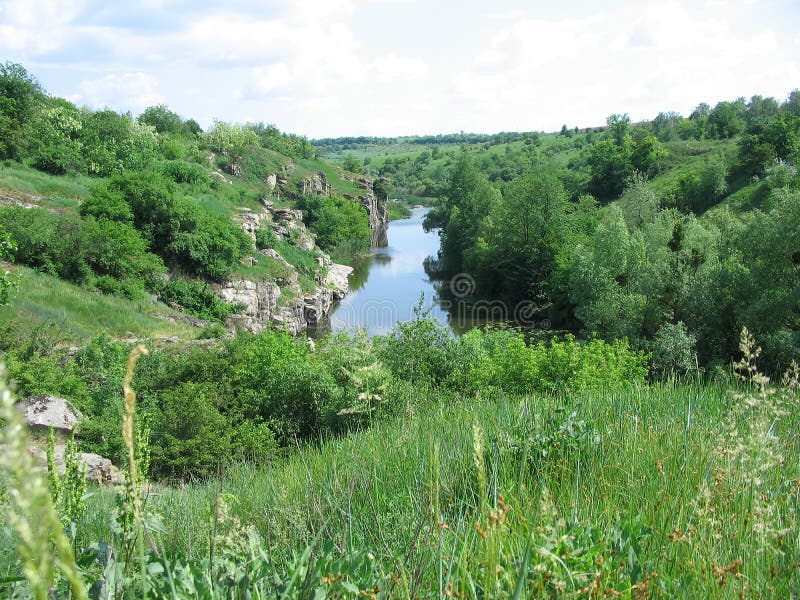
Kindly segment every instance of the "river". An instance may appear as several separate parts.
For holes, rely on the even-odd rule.
[[[449,323],[447,304],[440,299],[433,282],[426,274],[423,263],[427,257],[436,255],[439,247],[439,237],[435,232],[425,233],[421,223],[430,208],[415,208],[410,218],[393,221],[388,226],[388,247],[373,249],[369,257],[356,267],[349,279],[351,292],[330,312],[328,328],[333,331],[352,330],[361,327],[371,336],[387,333],[399,321],[405,321],[413,318],[415,307],[423,297],[423,308],[430,311],[430,315],[445,324]]]

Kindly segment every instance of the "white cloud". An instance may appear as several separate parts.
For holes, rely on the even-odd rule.
[[[100,79],[83,81],[80,85],[81,93],[79,99],[94,107],[107,107],[122,108],[138,112],[147,107],[165,102],[164,96],[158,92],[158,81],[152,76],[139,72],[134,73],[110,74]]]
[[[493,7],[476,1],[425,3],[412,0],[232,0],[192,3],[187,0],[148,0],[126,5],[95,0],[0,0],[0,54],[24,62],[48,86],[79,100],[127,111],[166,101],[186,115],[209,123],[211,116],[237,122],[252,114],[290,130],[313,135],[426,133],[465,130],[558,129],[565,120],[570,125],[600,125],[611,112],[628,111],[634,119],[654,116],[659,110],[689,110],[700,101],[712,102],[757,93],[782,97],[800,80],[800,66],[789,50],[800,44],[795,28],[752,26],[747,17],[767,9],[748,0],[644,0],[637,4],[586,0],[535,12],[525,0],[510,0]],[[464,10],[468,18],[439,28],[435,19]],[[49,67],[56,86],[41,75],[40,64]],[[402,36],[382,35],[393,26],[409,33]]]
[[[489,130],[516,128],[556,129],[565,121],[584,126],[602,123],[609,113],[627,111],[635,118],[652,118],[658,111],[678,108],[685,111],[700,100],[715,101],[752,93],[783,94],[782,88],[800,77],[798,64],[782,57],[775,32],[755,29],[748,31],[735,30],[722,15],[697,13],[677,2],[654,2],[634,8],[626,7],[613,13],[602,13],[582,19],[542,20],[530,19],[502,25],[482,48],[477,49],[472,63],[452,77],[451,98],[473,122],[486,123]],[[468,113],[469,108],[476,112],[471,118]]]
[[[0,6],[0,50],[16,53],[39,53],[51,51],[59,47],[63,42],[70,24],[79,14],[86,4],[79,0],[1,0]]]
[[[422,80],[428,73],[429,69],[428,64],[423,61],[418,59],[399,56],[395,54],[389,54],[375,58],[369,66],[372,76],[378,81],[386,83],[410,82]]]

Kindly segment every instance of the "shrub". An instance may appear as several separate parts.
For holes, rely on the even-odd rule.
[[[277,236],[272,228],[268,226],[262,226],[256,231],[255,238],[255,244],[257,249],[261,250],[274,248],[278,241]]]
[[[399,322],[388,335],[376,338],[375,342],[379,358],[396,377],[409,380],[415,383],[424,382],[436,385],[445,381],[455,366],[457,341],[449,329],[437,320],[423,314],[420,310],[421,302],[418,306],[417,318],[407,322]]]
[[[162,260],[147,251],[148,244],[132,226],[124,222],[116,222],[105,219],[98,221],[93,218],[84,219],[72,214],[55,214],[42,209],[24,209],[16,207],[0,209],[0,223],[17,241],[16,261],[76,283],[92,283],[95,276],[99,278],[95,283],[97,288],[107,293],[120,293],[131,298],[140,296],[145,285],[152,285],[165,271]]]
[[[172,477],[201,476],[211,475],[231,459],[231,431],[224,415],[219,412],[221,401],[218,388],[211,382],[183,383],[161,394],[158,414],[153,425],[153,434],[157,442],[153,444],[153,463],[158,474]]]
[[[297,203],[303,212],[304,223],[316,234],[318,246],[325,250],[332,250],[341,244],[348,244],[354,251],[364,251],[369,247],[370,239],[369,217],[359,202],[338,197],[301,196]]]
[[[466,333],[458,341],[454,369],[447,383],[455,388],[476,392],[494,387],[510,393],[545,393],[557,390],[592,390],[612,388],[645,381],[647,358],[644,354],[632,351],[624,340],[609,344],[599,339],[582,344],[569,334],[562,340],[552,340],[549,344],[542,342],[527,344],[523,335],[519,330],[505,329],[480,331],[476,329]]]
[[[216,280],[220,280],[227,276],[250,246],[249,238],[229,219],[216,214],[194,201],[177,197],[175,183],[154,172],[135,172],[115,176],[105,185],[97,187],[81,208],[82,214],[132,223],[150,245],[151,249],[169,263],[182,268],[191,274]]]
[[[222,321],[227,316],[237,311],[238,307],[224,302],[204,283],[194,280],[173,279],[160,285],[158,289],[158,296],[160,300],[168,304],[178,305],[191,314],[203,319],[214,321]]]
[[[171,180],[180,183],[195,185],[208,185],[209,179],[204,168],[198,164],[182,160],[167,160],[158,164],[158,170]]]
[[[656,333],[651,344],[652,352],[652,362],[654,373],[660,376],[675,375],[684,375],[697,369],[697,356],[695,351],[696,339],[688,330],[683,321],[675,324],[667,323],[663,324]]]

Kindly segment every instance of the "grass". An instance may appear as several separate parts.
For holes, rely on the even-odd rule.
[[[80,200],[87,197],[92,186],[96,184],[97,180],[84,175],[76,175],[54,176],[11,161],[0,163],[0,194],[4,194],[29,202],[33,202],[47,208],[61,208],[76,209]]]
[[[408,202],[404,200],[400,200],[392,199],[387,202],[387,207],[389,219],[391,221],[409,218],[412,212]]]
[[[725,432],[730,430],[731,408],[743,403],[719,387],[691,382],[680,386],[659,385],[616,392],[534,397],[508,397],[488,392],[477,398],[424,404],[422,392],[400,417],[299,452],[267,468],[236,464],[222,478],[175,487],[156,487],[148,505],[170,529],[160,540],[165,550],[200,559],[208,553],[215,496],[223,492],[236,498],[232,511],[241,521],[258,529],[275,563],[318,543],[331,544],[337,554],[367,549],[394,597],[512,597],[586,597],[789,597],[800,584],[797,502],[800,473],[800,416],[796,396],[788,414],[775,421],[768,435],[779,435],[782,461],[764,467],[726,455]],[[79,529],[85,540],[108,539],[112,494],[104,492],[91,496],[89,511]],[[754,431],[754,437],[739,443],[758,453],[765,431]]]
[[[180,314],[164,305],[155,303],[150,300],[132,301],[122,298],[103,295],[21,266],[13,266],[12,270],[20,276],[19,287],[9,306],[0,307],[0,328],[24,328],[31,331],[41,327],[54,326],[60,330],[60,336],[66,342],[79,344],[103,333],[115,338],[176,336],[183,340],[194,339],[200,330],[179,321],[171,322],[169,320],[180,318]]]

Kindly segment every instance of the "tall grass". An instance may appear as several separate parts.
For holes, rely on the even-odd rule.
[[[161,515],[170,532],[160,539],[167,552],[200,559],[209,552],[215,499],[221,490],[237,499],[232,511],[239,520],[258,529],[275,561],[287,561],[322,537],[340,554],[367,549],[375,558],[375,567],[394,596],[509,597],[518,590],[521,596],[642,597],[653,595],[724,598],[740,594],[784,598],[800,584],[797,513],[799,437],[797,398],[773,429],[780,434],[781,465],[771,465],[760,476],[773,509],[759,516],[776,535],[768,538],[754,530],[756,519],[747,473],[758,465],[726,463],[718,441],[736,400],[723,389],[696,383],[675,386],[662,385],[609,393],[564,396],[476,398],[407,413],[403,418],[326,442],[319,449],[304,449],[284,462],[260,470],[240,463],[218,479],[158,489],[149,507]],[[81,532],[88,539],[107,538],[107,495],[96,495]]]

